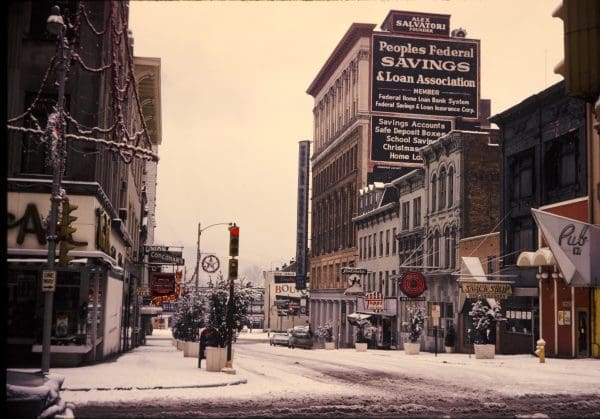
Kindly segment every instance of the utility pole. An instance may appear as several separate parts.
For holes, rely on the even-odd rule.
[[[66,56],[69,50],[68,42],[65,36],[65,25],[58,6],[53,6],[50,15],[47,20],[47,31],[58,36],[59,57],[57,69],[58,95],[55,112],[49,116],[45,134],[50,145],[53,174],[51,194],[51,205],[48,223],[48,248],[47,271],[54,273],[54,279],[56,282],[55,260],[58,237],[57,233],[58,209],[63,197],[61,185],[64,167],[64,155],[66,151],[64,141],[64,137],[66,126],[63,113],[65,90]],[[50,366],[51,338],[54,288],[50,291],[45,291],[42,344],[42,374],[48,374]]]
[[[200,263],[200,259],[201,255],[200,250],[200,239],[202,230],[201,229],[201,224],[199,221],[198,225],[197,242],[197,255],[196,266],[194,276],[195,274],[195,292],[198,292],[199,286],[199,281]]]

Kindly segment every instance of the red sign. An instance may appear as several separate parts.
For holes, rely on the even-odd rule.
[[[384,310],[384,300],[382,292],[372,292],[366,294],[364,299],[365,305],[365,309],[370,311],[374,311],[376,312]]]
[[[400,281],[400,288],[403,293],[409,297],[415,298],[421,295],[426,289],[426,281],[424,276],[420,273],[411,271],[404,274]]]
[[[162,296],[176,293],[175,292],[175,275],[172,273],[152,273],[151,276],[151,291],[153,296]]]

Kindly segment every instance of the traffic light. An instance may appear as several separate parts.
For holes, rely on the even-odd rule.
[[[78,206],[69,204],[68,199],[64,199],[62,206],[62,211],[59,232],[60,247],[59,250],[59,266],[67,266],[69,262],[74,258],[67,255],[69,251],[76,247],[72,239],[72,235],[77,229],[71,225],[78,218],[69,214],[78,208]]]
[[[236,280],[238,277],[238,260],[233,258],[229,259],[229,278],[232,280]]]
[[[555,73],[564,76],[567,95],[578,97],[593,103],[600,92],[600,55],[597,51],[600,47],[600,3],[596,0],[564,0],[551,16],[563,19],[564,37],[564,59],[555,69]]]
[[[229,227],[230,237],[229,250],[229,254],[232,258],[238,256],[239,252],[239,227],[234,225],[235,226]]]

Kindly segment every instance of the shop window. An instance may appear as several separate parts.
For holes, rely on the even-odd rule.
[[[531,335],[532,331],[532,313],[530,309],[528,310],[521,308],[507,308],[505,315],[506,319],[505,326],[507,332],[525,334]]]
[[[443,302],[428,302],[427,305],[427,336],[434,337],[434,326],[438,326],[438,337],[443,337],[445,334],[445,329],[448,325],[453,324],[454,310],[453,303]],[[439,306],[440,314],[439,323],[437,324],[434,323],[434,319],[432,315],[433,305]]]
[[[28,339],[33,343],[33,339],[39,339],[41,342],[43,313],[43,297],[39,291],[40,287],[38,280],[39,271],[17,271],[9,270],[7,284],[8,299],[7,304],[7,337],[9,341],[13,338]]]

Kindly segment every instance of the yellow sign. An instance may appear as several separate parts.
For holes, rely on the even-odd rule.
[[[512,293],[512,283],[505,281],[459,281],[463,293],[466,294],[466,298],[475,299],[488,298],[492,298],[500,300],[507,299]]]

